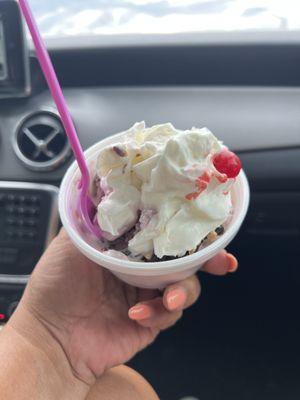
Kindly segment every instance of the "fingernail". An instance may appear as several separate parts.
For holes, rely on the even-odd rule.
[[[170,291],[167,295],[167,301],[168,309],[172,311],[183,307],[187,299],[187,296],[183,288],[178,288]]]
[[[128,314],[130,319],[135,320],[141,320],[149,318],[151,315],[151,308],[146,305],[136,305],[129,309],[129,310]]]
[[[238,267],[238,263],[237,259],[231,254],[229,253],[226,255],[227,259],[228,266],[227,271],[230,273],[232,273],[236,271]]]

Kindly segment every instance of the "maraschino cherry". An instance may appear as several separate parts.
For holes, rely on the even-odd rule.
[[[234,153],[226,149],[225,149],[214,155],[212,159],[213,164],[217,171],[221,173],[222,174],[226,174],[228,178],[233,178],[237,177],[242,167],[241,161],[240,160],[238,156]]]

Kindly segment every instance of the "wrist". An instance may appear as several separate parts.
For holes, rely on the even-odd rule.
[[[23,356],[30,359],[29,362],[33,364],[41,375],[39,378],[43,381],[45,375],[45,380],[46,389],[55,394],[56,398],[66,399],[70,398],[75,399],[84,399],[90,388],[90,387],[75,376],[67,357],[59,342],[51,333],[49,329],[31,313],[21,303],[15,313],[5,327],[2,336],[8,338],[14,342],[16,349],[21,350]],[[28,368],[25,364],[23,368]]]

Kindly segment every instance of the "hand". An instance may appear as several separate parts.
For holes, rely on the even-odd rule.
[[[34,270],[19,307],[11,320],[11,325],[21,333],[25,319],[30,320],[33,328],[26,328],[26,335],[35,335],[35,324],[41,327],[62,349],[76,377],[85,382],[90,384],[107,369],[127,361],[153,341],[160,331],[173,325],[182,315],[182,310],[194,303],[200,294],[200,285],[198,279],[194,276],[167,288],[163,294],[155,290],[138,289],[121,282],[108,271],[84,257],[73,245],[63,229],[49,247]],[[237,260],[231,255],[223,251],[205,265],[204,270],[212,274],[221,275],[234,271],[237,267]]]

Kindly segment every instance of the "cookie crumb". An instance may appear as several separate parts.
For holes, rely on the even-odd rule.
[[[212,232],[211,232],[207,235],[207,239],[209,243],[210,243],[214,242],[217,238],[218,236],[216,232],[214,231]]]
[[[125,157],[127,155],[126,151],[117,146],[113,146],[112,149],[117,155],[121,157]]]
[[[217,227],[215,231],[218,236],[219,236],[223,235],[225,230],[223,225],[219,226],[218,229]]]

